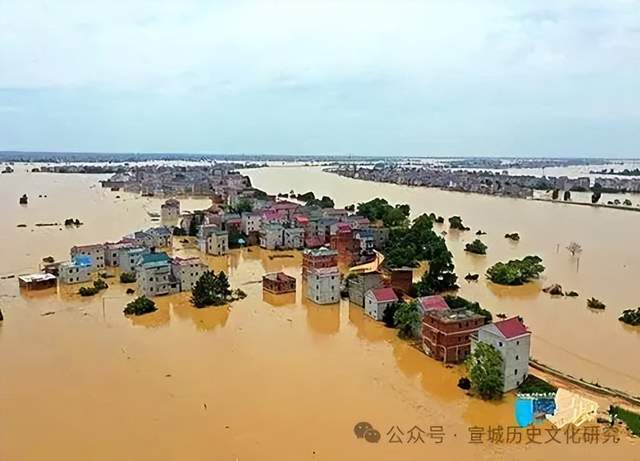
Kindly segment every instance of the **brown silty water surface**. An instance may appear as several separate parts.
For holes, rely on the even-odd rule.
[[[98,296],[81,299],[75,286],[36,292],[20,292],[15,279],[0,280],[0,304],[6,319],[0,326],[0,460],[227,459],[423,459],[429,456],[456,456],[462,459],[598,459],[605,455],[638,460],[638,444],[625,439],[618,445],[555,444],[519,445],[469,444],[469,426],[514,425],[513,395],[496,404],[469,398],[455,386],[461,370],[443,367],[346,302],[332,306],[316,306],[302,298],[299,253],[291,252],[293,258],[270,258],[271,253],[253,248],[206,260],[211,268],[228,272],[232,286],[244,289],[249,297],[230,306],[197,310],[190,305],[188,293],[157,298],[159,311],[134,319],[124,317],[121,310],[131,297],[125,294],[126,286],[109,279],[110,287]],[[5,219],[1,222],[2,275],[33,271],[43,256],[66,257],[71,245],[117,239],[120,235],[152,224],[145,211],[158,211],[161,201],[99,189],[96,176],[28,174],[21,169],[0,179]],[[500,292],[481,282],[462,291],[498,311],[522,312],[535,333],[534,354],[544,351],[555,359],[555,333],[543,333],[544,321],[554,310],[575,314],[549,317],[549,329],[561,328],[564,321],[573,321],[569,335],[554,365],[572,365],[582,370],[585,352],[573,353],[577,338],[588,337],[589,319],[596,318],[603,335],[616,332],[604,346],[614,352],[638,343],[635,331],[622,329],[606,312],[599,317],[587,312],[585,307],[567,300],[552,300],[527,287],[515,294]],[[270,191],[269,180],[295,188],[331,194],[340,205],[380,195],[410,204],[419,213],[414,190],[349,181],[314,171],[301,168],[251,172],[255,184]],[[444,426],[444,443],[391,444],[386,433],[393,425],[406,431],[416,425],[427,431],[430,425]],[[263,273],[280,269],[298,278],[296,295],[264,296],[259,282]],[[514,228],[513,222],[498,214],[524,237],[515,248],[490,233],[495,228],[485,224],[491,254],[518,255],[536,229]],[[617,373],[614,360],[600,360],[592,356],[593,371],[612,378],[630,374],[629,385],[637,387],[637,372],[630,363]],[[352,427],[361,420],[370,421],[383,435],[375,445],[355,438]],[[586,247],[575,286],[563,285],[582,292],[589,286],[576,283],[588,273],[589,251],[599,251],[579,235],[574,236]],[[36,222],[62,221],[67,217],[77,217],[86,224],[77,229],[33,227]],[[468,269],[485,264],[458,251],[465,236],[451,242],[458,267],[466,259]],[[458,211],[474,229],[483,212],[466,213]],[[207,200],[184,200],[183,209],[207,206]],[[199,253],[176,242],[175,253],[185,256]],[[30,196],[30,204],[21,208],[16,201],[23,192]],[[544,260],[552,271],[553,248]],[[448,215],[446,204],[432,210]],[[566,255],[561,252],[554,259],[562,265]],[[547,314],[531,315],[538,308]],[[524,202],[514,201],[516,211]]]

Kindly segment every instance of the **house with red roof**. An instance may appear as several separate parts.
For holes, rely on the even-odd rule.
[[[422,309],[423,313],[432,310],[442,310],[449,309],[448,305],[443,297],[439,295],[432,295],[418,298],[418,302]]]
[[[365,294],[364,309],[366,314],[376,320],[382,320],[386,309],[390,305],[398,301],[399,299],[394,289],[390,287],[382,287],[368,290]]]
[[[500,354],[503,359],[503,374],[504,380],[503,391],[506,392],[516,388],[525,380],[528,375],[528,371],[530,354],[530,339],[531,333],[527,328],[520,317],[513,317],[507,319],[485,325],[478,330],[477,334],[472,337],[472,353],[479,342],[481,342],[492,345]]]

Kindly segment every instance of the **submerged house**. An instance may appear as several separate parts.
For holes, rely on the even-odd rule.
[[[57,285],[57,278],[55,275],[48,273],[36,273],[38,274],[23,275],[19,276],[18,279],[20,288],[23,288],[27,290],[33,290],[44,289],[54,287]]]
[[[60,282],[66,284],[84,283],[91,280],[91,275],[95,270],[93,261],[90,255],[76,255],[71,262],[67,262],[61,263],[58,269]]]
[[[377,288],[368,290],[365,295],[365,300],[364,309],[366,314],[375,320],[382,320],[386,309],[391,305],[399,301],[399,299],[393,288],[389,287]]]
[[[283,272],[275,272],[263,275],[262,282],[263,290],[267,292],[275,294],[294,293],[296,292],[296,279],[293,277],[288,275]]]

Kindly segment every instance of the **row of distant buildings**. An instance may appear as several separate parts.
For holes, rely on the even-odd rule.
[[[414,186],[436,187],[443,189],[492,195],[526,198],[532,197],[535,190],[588,191],[592,189],[592,180],[588,177],[570,178],[566,176],[555,177],[551,176],[511,175],[506,172],[466,170],[384,165],[368,168],[358,167],[354,165],[342,165],[329,170],[342,176],[378,182],[384,182]],[[609,178],[597,177],[593,185],[606,191],[615,192],[640,192],[640,178]]]
[[[188,258],[170,257],[167,253],[157,250],[172,247],[172,233],[170,228],[161,226],[127,235],[116,242],[112,242],[73,246],[70,250],[70,261],[43,263],[43,274],[35,274],[18,277],[24,288],[44,288],[56,284],[56,279],[62,284],[76,284],[89,282],[97,275],[109,268],[117,268],[122,273],[134,274],[140,292],[147,296],[156,296],[191,290],[196,282],[208,267],[197,257]]]

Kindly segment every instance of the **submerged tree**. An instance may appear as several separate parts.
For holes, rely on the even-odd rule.
[[[394,315],[394,324],[399,330],[398,335],[403,338],[415,338],[419,336],[420,332],[422,317],[422,311],[416,300],[413,300],[408,303],[400,303]]]
[[[487,250],[488,246],[478,239],[475,239],[472,243],[467,243],[465,247],[465,251],[472,253],[481,255],[485,255]]]
[[[124,310],[124,315],[133,315],[137,316],[153,312],[157,310],[154,302],[145,296],[141,296],[127,304]]]
[[[205,271],[197,282],[192,290],[192,295],[191,300],[194,305],[199,308],[210,306],[217,306],[225,304],[231,295],[230,285],[226,274],[222,271],[216,275],[213,271]]]
[[[480,395],[480,397],[487,400],[492,399],[498,399],[502,397],[504,378],[502,370],[503,359],[499,352],[491,345],[483,342],[477,342],[473,352],[468,358],[466,363],[469,373],[469,377],[472,385],[472,389]]]

